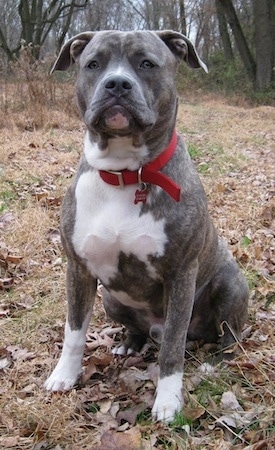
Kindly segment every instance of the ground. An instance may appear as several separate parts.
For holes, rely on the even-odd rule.
[[[83,127],[73,108],[47,108],[41,103],[31,110],[10,109],[5,100],[6,111],[0,117],[0,325],[0,448],[73,450],[92,449],[105,450],[172,449],[255,450],[275,448],[275,359],[274,355],[275,289],[274,273],[275,269],[275,183],[275,109],[267,106],[252,107],[235,99],[234,105],[224,98],[211,96],[189,97],[185,95],[180,100],[177,128],[183,135],[206,189],[211,213],[220,234],[224,236],[248,280],[250,288],[249,317],[244,329],[244,337],[236,358],[226,364],[215,367],[213,372],[204,371],[199,367],[207,359],[209,347],[194,349],[187,354],[184,389],[185,407],[171,426],[151,422],[150,415],[157,374],[157,349],[148,345],[142,354],[129,357],[111,357],[110,348],[123,335],[123,329],[106,318],[101,304],[99,292],[88,335],[84,362],[85,370],[79,385],[69,393],[51,395],[44,392],[43,383],[57,361],[62,344],[66,306],[65,297],[65,274],[66,260],[61,246],[58,228],[60,204],[66,188],[71,181],[82,149]],[[5,94],[9,100],[7,86]]]

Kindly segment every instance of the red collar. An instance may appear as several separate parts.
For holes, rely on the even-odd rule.
[[[177,134],[175,129],[172,138],[167,148],[154,160],[150,162],[136,171],[123,170],[121,171],[109,171],[99,170],[100,177],[107,183],[116,186],[124,187],[126,185],[137,184],[141,185],[145,183],[145,187],[143,187],[142,191],[146,190],[146,183],[154,184],[159,186],[167,192],[175,201],[179,202],[181,189],[175,182],[166,175],[159,171],[161,169],[165,166],[172,157],[177,147]]]

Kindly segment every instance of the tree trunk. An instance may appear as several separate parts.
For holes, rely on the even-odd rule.
[[[264,91],[269,87],[272,80],[273,72],[275,46],[274,42],[275,34],[274,29],[275,31],[273,0],[253,0],[253,7],[255,30],[256,65],[256,89],[259,91]]]
[[[0,40],[1,46],[6,54],[8,58],[9,61],[16,59],[16,54],[15,52],[11,51],[9,47],[5,37],[0,27]],[[19,51],[19,49],[16,50]]]
[[[227,20],[232,30],[235,40],[237,47],[249,78],[252,83],[255,84],[256,76],[256,65],[253,57],[251,53],[244,35],[237,15],[235,9],[233,5],[232,0],[218,0],[223,10]],[[260,1],[256,0],[254,1]]]
[[[22,39],[28,44],[32,42],[33,33],[34,27],[33,22],[31,16],[31,12],[29,6],[28,0],[20,0],[19,7],[19,13],[21,21],[22,27]]]
[[[231,43],[230,37],[228,31],[226,19],[224,14],[223,9],[219,0],[215,0],[215,3],[218,21],[219,30],[221,38],[224,54],[226,60],[228,61],[232,61],[234,60],[234,56],[232,48]]]
[[[179,4],[180,18],[180,30],[185,36],[187,32],[186,19],[185,7],[184,0],[179,0]]]
[[[66,20],[61,32],[60,36],[58,37],[57,48],[58,52],[60,50],[63,44],[67,33],[69,29],[71,23],[74,10],[75,6],[75,1],[72,1],[71,5],[70,6]]]
[[[162,6],[159,1],[153,0],[152,3],[152,17],[153,29],[155,30],[159,29],[159,20],[161,16],[160,12],[161,10],[161,6]]]

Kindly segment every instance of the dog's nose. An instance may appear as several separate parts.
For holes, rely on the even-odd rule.
[[[115,96],[124,96],[128,94],[131,90],[133,86],[131,81],[130,79],[125,77],[125,76],[116,75],[116,76],[112,75],[107,78],[104,85],[106,90],[112,95]]]

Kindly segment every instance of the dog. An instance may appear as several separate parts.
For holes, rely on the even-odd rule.
[[[223,350],[240,339],[247,312],[248,287],[245,279],[223,240],[219,238],[208,212],[205,192],[182,139],[175,130],[178,99],[175,86],[175,76],[178,63],[183,60],[192,68],[207,69],[190,40],[180,32],[166,31],[113,31],[83,32],[70,39],[62,48],[52,70],[67,70],[71,64],[77,63],[76,93],[81,114],[86,127],[84,150],[76,175],[64,198],[61,217],[61,231],[62,241],[67,257],[67,295],[68,305],[64,343],[60,360],[45,384],[48,391],[66,391],[74,386],[80,373],[86,333],[91,316],[98,280],[103,284],[103,303],[108,316],[127,327],[127,339],[114,349],[113,353],[121,355],[139,351],[149,337],[160,344],[158,360],[159,375],[152,415],[155,421],[171,422],[183,404],[183,369],[186,340],[203,340],[209,342],[217,342]]]

